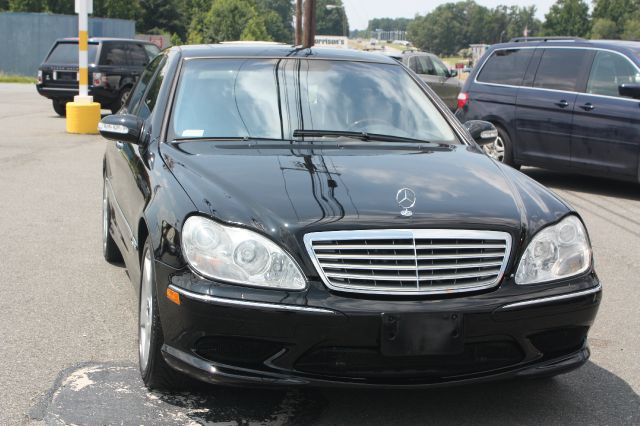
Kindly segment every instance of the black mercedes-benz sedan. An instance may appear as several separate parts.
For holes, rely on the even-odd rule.
[[[517,377],[550,376],[577,368],[588,360],[587,334],[597,314],[602,288],[594,270],[589,236],[578,213],[561,199],[526,176],[487,157],[479,146],[494,142],[497,134],[492,124],[476,120],[461,125],[444,104],[416,74],[390,58],[361,52],[261,44],[172,47],[150,62],[120,113],[105,117],[98,127],[108,142],[104,159],[103,248],[106,261],[123,260],[139,295],[139,358],[142,377],[149,388],[169,388],[186,383],[189,376],[212,383],[243,384],[417,387]]]

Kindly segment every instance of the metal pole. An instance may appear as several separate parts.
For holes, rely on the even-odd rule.
[[[316,18],[315,14],[316,4],[315,0],[305,0],[304,5],[304,27],[303,48],[310,48],[315,44]]]
[[[83,103],[89,103],[93,101],[88,95],[88,4],[89,0],[80,0],[77,2],[78,14],[78,35],[79,57],[79,95],[75,100],[76,102]]]
[[[296,7],[295,30],[295,45],[301,45],[303,41],[303,37],[302,22],[303,11],[302,0],[296,0]]]

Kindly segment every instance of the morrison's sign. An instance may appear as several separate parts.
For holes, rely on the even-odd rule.
[[[348,37],[342,36],[315,35],[315,47],[328,47],[348,49]]]

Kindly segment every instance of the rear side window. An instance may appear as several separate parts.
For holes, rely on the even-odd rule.
[[[502,49],[494,51],[489,59],[485,63],[477,78],[479,82],[510,85],[518,86],[522,84],[522,81],[534,51],[534,49]]]
[[[127,65],[127,48],[126,44],[122,43],[104,43],[102,50],[101,59],[100,63],[103,65],[118,66],[122,66]]]
[[[582,74],[584,69],[588,67],[592,52],[586,49],[545,49],[540,61],[533,84],[534,87],[557,90],[570,91],[577,91],[578,80]]]
[[[586,93],[618,97],[619,95],[619,86],[623,84],[636,84],[640,83],[640,73],[637,68],[633,65],[624,57],[612,52],[602,51],[598,51],[595,58],[587,85]]]
[[[51,64],[78,64],[79,52],[78,42],[65,42],[63,43],[58,43],[53,49],[47,58],[46,63]],[[88,61],[90,64],[95,62],[98,45],[96,44],[88,44]]]
[[[129,61],[130,65],[137,66],[145,66],[149,62],[149,58],[144,48],[141,44],[134,44],[132,43],[128,45]]]

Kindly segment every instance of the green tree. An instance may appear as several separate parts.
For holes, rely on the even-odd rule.
[[[136,30],[141,33],[147,33],[153,29],[163,31],[169,33],[176,33],[182,38],[186,36],[188,18],[186,12],[185,2],[181,0],[139,0],[140,9],[141,11],[136,23]]]
[[[46,0],[9,0],[9,10],[15,12],[42,12],[46,10]]]
[[[206,17],[205,24],[205,29],[203,35],[203,43],[240,40],[244,30],[248,24],[257,14],[256,10],[252,2],[248,0],[215,0]],[[255,25],[255,21],[252,25]]]
[[[348,21],[342,0],[317,0],[316,5],[316,33],[319,35],[349,35],[349,26]]]
[[[590,30],[589,7],[584,0],[557,0],[557,2],[553,5],[545,16],[545,21],[543,26],[545,35],[553,36],[576,36],[580,37],[588,35]]]
[[[623,32],[621,36],[623,40],[633,40],[640,41],[640,13],[636,13],[634,17],[627,19],[624,24],[624,28]]]
[[[247,23],[243,30],[239,40],[254,41],[270,41],[271,39],[268,33],[263,19],[259,15],[254,15]]]
[[[590,38],[595,39],[613,39],[618,38],[620,33],[618,27],[615,22],[610,19],[602,18],[597,18],[593,20]]]
[[[279,42],[292,43],[294,36],[293,20],[294,8],[292,0],[256,0],[256,8],[262,19],[266,28],[269,38]]]
[[[625,22],[628,19],[630,11],[638,10],[639,3],[635,0],[593,0],[593,4],[594,6],[592,16],[595,27],[596,20],[603,19],[613,22],[615,26],[615,31],[611,32],[611,26],[607,23],[601,22],[597,31],[606,30],[608,31],[606,38],[619,38],[623,31]],[[606,28],[602,26],[606,24]]]
[[[528,36],[534,36],[540,33],[542,22],[535,17],[536,11],[536,6],[532,5],[532,6],[525,7],[511,6],[508,11],[508,22],[506,30],[507,39],[524,36],[525,28]]]
[[[93,6],[93,16],[109,18],[128,19],[136,19],[141,15],[140,2],[137,0],[95,0]],[[65,0],[60,0],[68,3],[72,3]]]

